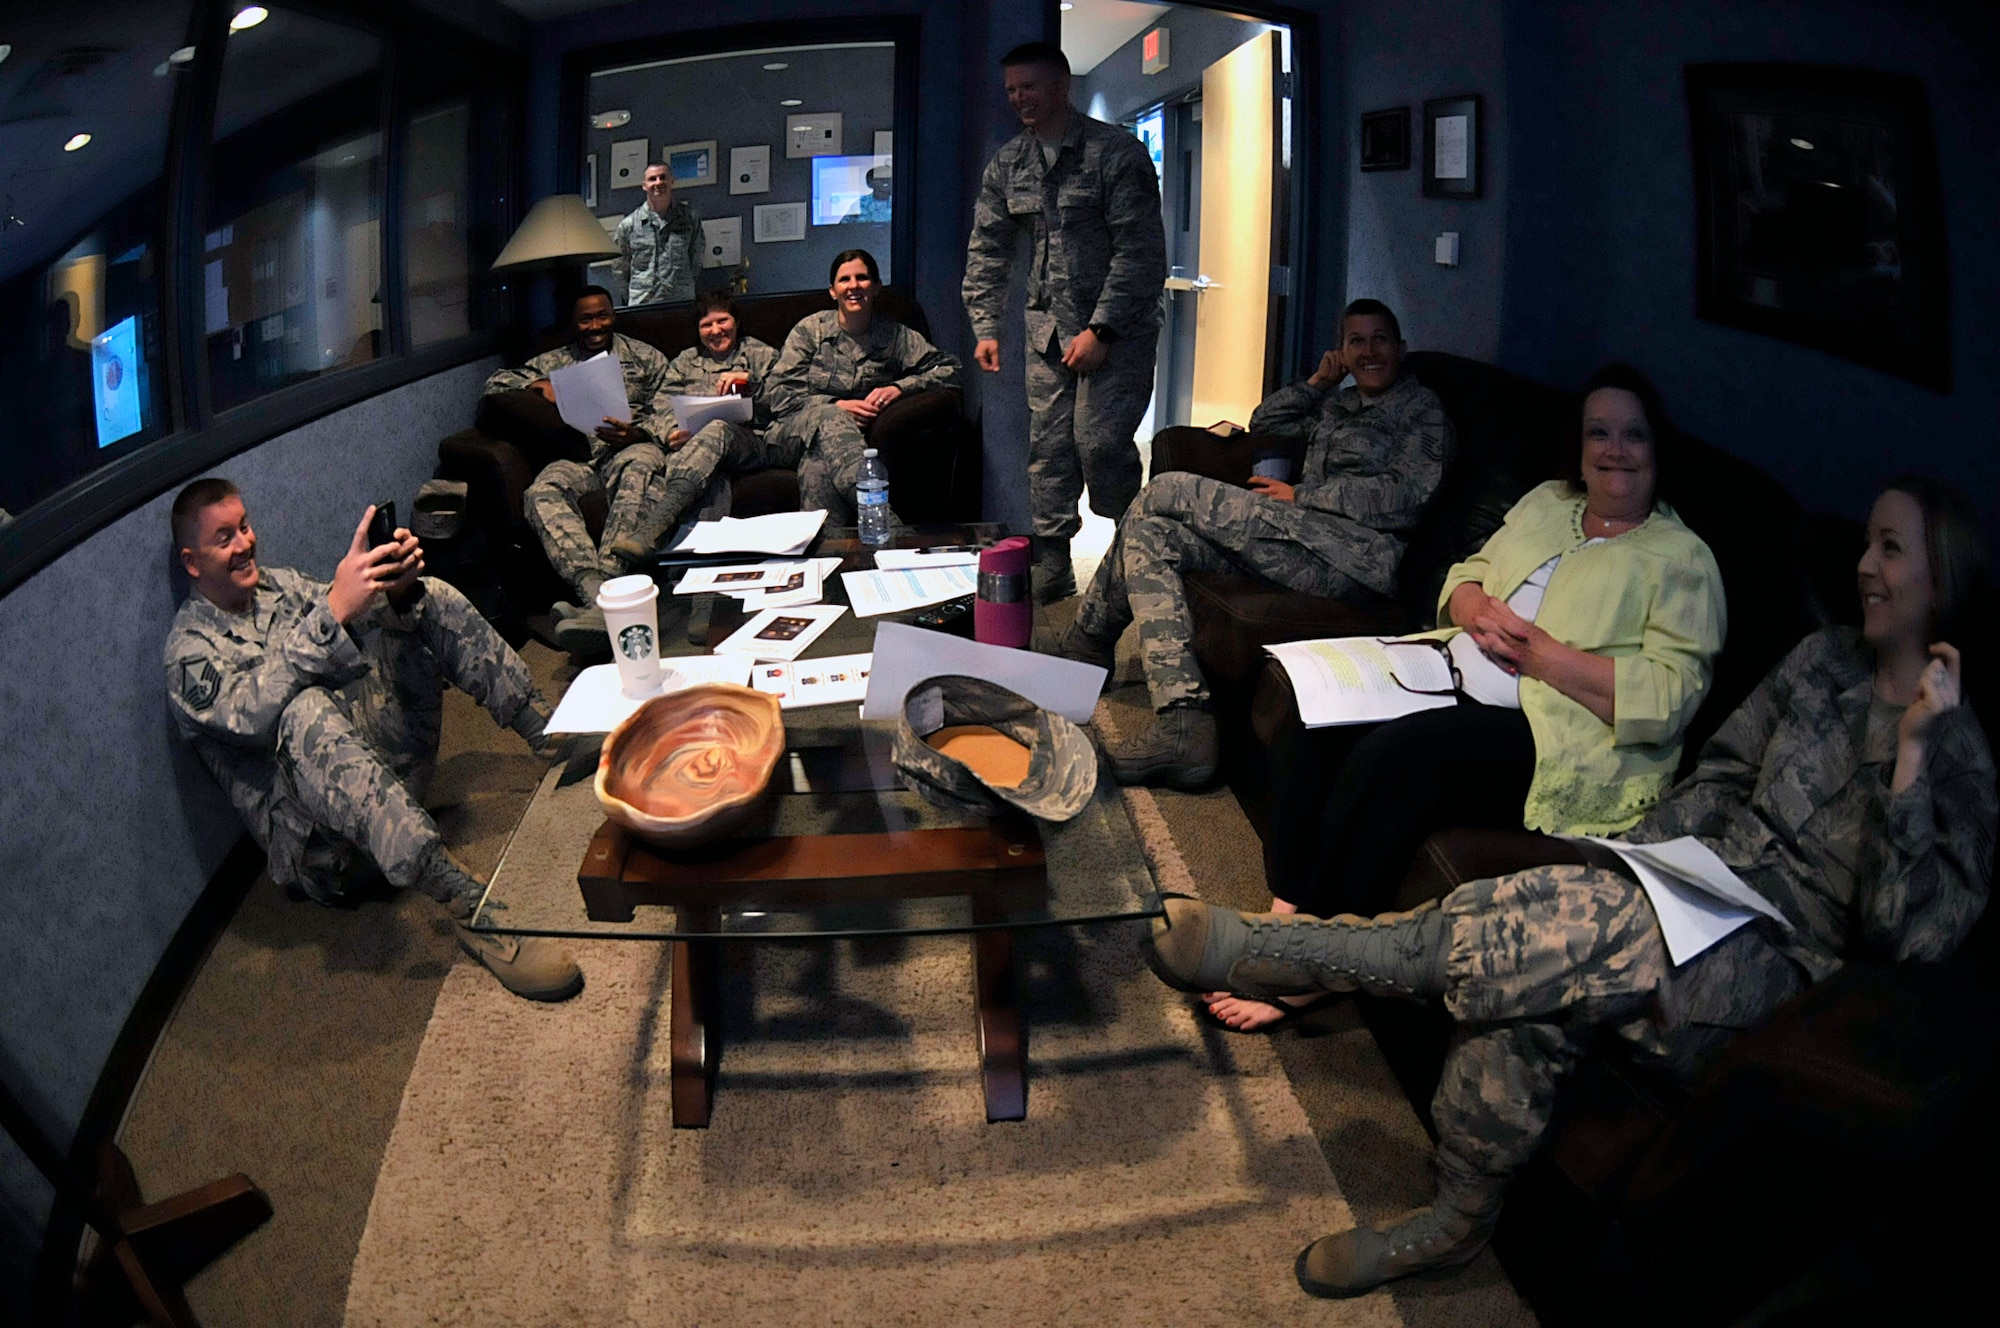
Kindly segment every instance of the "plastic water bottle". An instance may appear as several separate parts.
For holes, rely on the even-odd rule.
[[[859,538],[864,545],[881,546],[889,544],[892,538],[889,502],[889,481],[886,467],[873,447],[864,450],[856,490]]]

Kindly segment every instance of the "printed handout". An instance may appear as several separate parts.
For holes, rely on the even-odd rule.
[[[753,666],[750,684],[758,690],[778,695],[782,709],[788,709],[835,703],[857,703],[864,698],[871,670],[872,654],[862,653],[787,662],[760,662]]]
[[[1382,637],[1354,637],[1286,643],[1264,647],[1285,669],[1296,696],[1300,718],[1307,728],[1383,721],[1422,711],[1457,704],[1453,676],[1444,654],[1431,642]]]
[[[709,423],[718,420],[739,423],[747,422],[752,418],[753,404],[750,398],[733,394],[717,395],[675,395],[671,397],[671,407],[677,425],[691,434],[698,432]]]
[[[623,693],[616,664],[602,664],[583,669],[568,687],[546,728],[551,733],[608,733],[651,697],[632,698]],[[747,656],[697,655],[662,658],[662,687],[655,695],[665,695],[704,682],[748,684],[751,664]]]
[[[867,617],[917,608],[976,593],[977,585],[976,566],[950,566],[888,571],[857,571],[843,574],[842,579],[849,601],[858,617]]]
[[[715,648],[718,653],[745,655],[758,660],[792,660],[797,658],[847,610],[843,605],[803,605],[790,608],[768,609],[756,615]]]
[[[823,528],[827,514],[822,508],[809,511],[778,513],[748,518],[725,517],[717,521],[702,521],[675,547],[675,551],[698,554],[745,553],[790,556],[802,553]]]
[[[624,385],[620,359],[609,351],[600,354],[575,365],[554,369],[549,376],[559,415],[565,423],[590,437],[607,418],[629,424],[632,416]]]

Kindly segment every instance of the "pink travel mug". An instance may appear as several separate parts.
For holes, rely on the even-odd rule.
[[[974,609],[974,632],[977,642],[1025,649],[1030,643],[1032,624],[1029,567],[1030,540],[1018,535],[1001,540],[981,552],[978,565],[978,586]]]

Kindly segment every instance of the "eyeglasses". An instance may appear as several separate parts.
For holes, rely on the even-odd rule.
[[[1381,643],[1384,649],[1397,646],[1435,649],[1442,658],[1452,680],[1452,686],[1444,689],[1426,689],[1411,687],[1391,670],[1391,681],[1404,691],[1417,696],[1452,696],[1462,691],[1463,679],[1446,642],[1435,640],[1386,640]]]

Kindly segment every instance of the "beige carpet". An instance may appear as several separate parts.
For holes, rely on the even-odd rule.
[[[661,946],[599,942],[580,948],[590,985],[575,1002],[548,1009],[511,999],[476,969],[460,964],[447,980],[403,1099],[353,1273],[346,1314],[349,1325],[864,1323],[1401,1323],[1387,1294],[1340,1306],[1307,1301],[1282,1273],[1292,1251],[1349,1215],[1269,1042],[1211,1033],[1139,964],[1132,925],[1092,933],[1038,932],[1023,949],[1033,1064],[1027,1122],[986,1124],[974,1061],[968,951],[963,939],[737,948],[726,998],[737,1035],[725,1050],[714,1124],[703,1132],[670,1128],[664,1028],[668,970]],[[1155,811],[1143,821],[1163,850],[1162,876],[1186,878]]]

